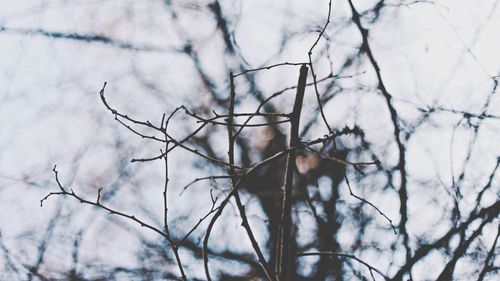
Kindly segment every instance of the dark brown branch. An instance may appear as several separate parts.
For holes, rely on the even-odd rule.
[[[184,149],[194,154],[211,162],[220,165],[228,167],[233,167],[240,170],[244,169],[244,168],[234,165],[227,163],[223,161],[204,154],[198,151],[197,149],[191,148],[178,141],[172,137],[172,136],[167,133],[166,134],[169,142],[171,142]]]
[[[352,128],[346,127],[343,129],[339,131],[334,130],[333,132],[323,137],[308,141],[302,141],[302,143],[306,146],[310,146],[318,144],[324,144],[335,139],[337,137],[351,134],[357,136],[363,136],[363,132],[359,127],[355,126]]]
[[[219,125],[228,126],[228,124],[220,121],[215,121],[215,120],[229,117],[227,115],[223,115],[217,114],[214,110],[213,112],[215,116],[208,118],[204,118],[192,112],[185,110],[188,115],[198,119],[197,123],[209,123],[215,125]],[[233,117],[243,117],[248,116],[251,118],[259,116],[266,117],[289,117],[289,114],[281,113],[267,113],[256,112],[252,113],[235,113]],[[266,126],[283,123],[290,122],[287,118],[286,120],[282,120],[274,121],[258,124],[248,124],[247,120],[244,124],[237,124],[233,123],[232,126],[235,127],[244,127],[239,130],[245,127],[257,127]]]
[[[183,194],[185,190],[186,190],[191,186],[196,183],[200,181],[209,180],[211,181],[219,179],[230,179],[233,177],[239,177],[239,175],[235,175],[231,176],[227,175],[218,175],[214,176],[208,176],[204,177],[196,178],[183,187],[183,188],[180,194],[181,195]]]
[[[286,65],[293,66],[297,66],[305,64],[303,63],[295,63],[285,62],[283,63],[279,63],[272,65],[261,67],[253,69],[244,70],[243,72],[238,73],[233,76],[235,78],[241,75],[247,74],[247,73],[259,71],[264,70],[268,70],[276,67],[283,66],[288,66]]]
[[[155,232],[161,236],[168,239],[167,235],[159,229],[139,219],[132,215],[129,215],[119,211],[110,208],[100,203],[100,201],[93,201],[87,200],[83,198],[76,194],[73,190],[67,191],[62,185],[59,180],[58,175],[57,166],[54,166],[53,171],[55,175],[57,185],[61,191],[59,192],[51,192],[41,200],[41,206],[43,206],[43,202],[53,195],[60,195],[73,197],[79,201],[83,204],[86,204],[101,208],[109,212],[110,214],[120,216],[128,219],[138,224],[142,227],[147,228]]]
[[[205,127],[208,123],[208,122],[201,125],[195,130],[187,136],[182,139],[183,140],[178,141],[178,143],[182,144],[186,142],[193,137]],[[159,155],[154,157],[148,158],[132,159],[131,162],[146,162],[153,161],[161,159],[164,155],[162,154]],[[168,152],[169,152],[178,147],[180,145],[178,145],[174,143],[169,149]]]
[[[107,109],[114,115],[122,118],[128,121],[138,125],[143,125],[143,126],[151,128],[161,132],[163,131],[161,127],[162,126],[158,127],[152,124],[151,122],[147,121],[140,121],[136,119],[132,118],[127,115],[121,113],[109,106],[105,97],[104,92],[108,82],[104,82],[102,89],[101,89],[99,95],[100,93],[101,100]]]
[[[169,172],[168,154],[169,146],[169,142],[167,141],[165,143],[165,153],[160,151],[162,155],[164,155],[165,174],[163,194],[163,207],[164,219],[163,223],[164,229],[165,234],[174,254],[176,261],[178,267],[181,275],[181,280],[187,280],[187,279],[179,253],[178,246],[171,237],[168,225],[168,194]],[[164,129],[164,135],[167,140],[167,135],[169,121],[175,114],[180,108],[176,108],[169,116],[166,121],[165,126],[163,128],[164,115],[162,117],[160,128]]]
[[[241,128],[250,127],[266,127],[271,125],[287,123],[291,121],[287,119],[288,120],[281,120],[263,123],[249,124],[234,124],[231,126],[236,127],[243,127]],[[205,121],[213,125],[217,125],[228,126],[228,124],[227,123],[214,121],[202,120],[204,121],[197,121],[200,122],[205,122]]]
[[[272,275],[267,262],[256,240],[247,218],[245,208],[242,203],[237,189],[234,196],[239,213],[242,220],[242,225],[246,231],[252,245],[253,249],[257,256],[262,269],[264,273],[269,280],[274,280],[273,275]],[[230,73],[230,98],[228,108],[227,128],[228,136],[228,156],[230,165],[234,165],[235,162],[234,157],[234,144],[235,142],[233,134],[234,109],[235,101],[235,91],[234,78],[232,73]],[[235,183],[237,178],[232,176],[235,175],[235,170],[233,166],[229,166],[228,173],[231,177],[232,189],[236,189]]]
[[[122,121],[116,116],[115,115],[115,120],[121,124],[123,126],[129,130],[133,133],[141,137],[142,138],[149,139],[165,143],[166,141],[167,140],[156,138],[158,137],[146,135],[137,131],[130,126],[126,124]]]
[[[295,164],[295,152],[291,151],[288,155],[286,164],[285,179],[283,194],[283,201],[281,209],[281,217],[280,222],[277,248],[276,271],[277,271],[278,279],[282,281],[291,280],[294,269],[292,255],[292,230],[293,230],[291,213],[292,205],[292,193]],[[302,105],[305,91],[308,69],[305,63],[300,69],[297,91],[291,118],[290,141],[290,146],[293,147],[300,143],[299,135],[300,115],[301,117]]]

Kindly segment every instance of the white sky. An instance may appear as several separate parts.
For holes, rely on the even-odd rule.
[[[117,226],[108,224],[100,213],[80,206],[71,200],[51,199],[40,209],[39,200],[48,192],[56,189],[51,168],[57,163],[64,182],[71,182],[86,195],[95,197],[95,188],[113,183],[119,184],[119,195],[112,201],[114,206],[141,213],[140,204],[146,205],[149,211],[162,210],[158,187],[162,180],[162,164],[139,165],[126,163],[130,158],[156,156],[161,146],[137,139],[116,123],[100,102],[98,92],[104,81],[108,82],[107,97],[116,108],[140,118],[159,122],[162,114],[182,104],[193,105],[209,102],[201,88],[191,61],[177,51],[186,37],[191,38],[204,68],[208,69],[222,94],[227,86],[227,66],[234,67],[235,61],[221,52],[223,44],[210,13],[196,9],[207,5],[208,1],[188,1],[175,4],[182,27],[175,27],[162,1],[109,0],[105,1],[16,1],[0,0],[0,27],[39,29],[50,31],[105,35],[118,40],[165,49],[165,52],[135,52],[106,45],[22,35],[11,32],[0,32],[0,227],[3,242],[18,259],[35,260],[31,256],[48,222],[61,201],[63,213],[71,216],[61,222],[73,230],[61,235],[48,264],[63,264],[75,231],[92,221],[92,229],[83,239],[87,248],[101,249],[92,254],[82,253],[84,259],[111,259],[108,255],[120,253],[114,264],[132,264],[136,241],[125,247],[118,241],[134,241],[133,235]],[[500,75],[500,9],[497,1],[441,0],[385,9],[380,21],[370,28],[370,42],[402,122],[412,123],[421,115],[418,109],[432,106],[480,114],[485,100],[493,88],[492,77]],[[440,217],[452,207],[446,191],[461,171],[471,134],[468,128],[453,129],[460,119],[455,113],[437,113],[412,136],[407,145],[407,167],[410,178],[410,231],[415,235],[440,236],[448,225],[440,225]],[[320,28],[326,20],[327,1],[221,1],[248,68],[285,61],[298,62],[307,60],[307,50],[318,34],[309,32]],[[326,116],[336,128],[358,124],[363,128],[375,151],[388,166],[396,163],[395,147],[389,145],[393,130],[383,98],[372,90],[376,82],[372,68],[365,62],[349,69],[350,74],[367,72],[352,79],[342,80],[338,83],[348,89],[325,106]],[[469,212],[478,189],[485,183],[500,154],[500,119],[486,119],[483,123],[467,169],[462,207],[465,213]],[[318,77],[324,77],[332,69],[337,72],[346,56],[352,53],[360,42],[359,31],[353,27],[344,28],[351,22],[347,2],[334,0],[332,22],[326,33],[333,40],[328,50],[333,64],[324,59],[317,62]],[[256,78],[264,93],[268,94],[296,83],[296,68],[284,68],[261,72]],[[171,160],[177,171],[172,180],[172,186],[184,186],[189,180],[185,175],[206,176],[207,170],[192,170],[189,156],[174,154]],[[397,222],[399,217],[398,197],[368,191],[371,200]],[[191,223],[207,210],[207,194],[189,197],[192,205],[175,201],[171,202],[181,212],[191,212],[195,204],[203,206],[193,213]],[[416,280],[427,279],[431,264],[443,264],[436,255],[414,271]],[[376,254],[365,253],[363,258],[393,273],[386,259],[378,259]],[[500,116],[500,100],[497,94],[492,97],[487,114]],[[498,175],[485,201],[485,206],[498,199]],[[374,188],[372,178],[352,184],[362,195],[364,188]],[[484,242],[490,246],[497,230],[490,226],[483,231]],[[185,120],[170,130],[180,137],[186,133]],[[371,7],[374,1],[355,1],[359,12]],[[311,91],[306,98],[306,110],[316,110]],[[280,46],[284,32],[294,36],[281,51]],[[118,180],[124,169],[133,174],[132,179]],[[240,109],[256,105],[242,95],[243,104]],[[374,212],[378,226],[387,227],[386,222]],[[256,217],[263,216],[256,203],[253,209]],[[325,43],[321,40],[317,50],[325,50]],[[350,245],[349,239],[340,238],[341,244]],[[246,87],[242,81],[238,86],[241,94]],[[344,189],[342,196],[354,204]],[[321,136],[323,127],[319,125],[315,130]],[[110,243],[109,236],[120,237]],[[279,109],[291,103],[284,101]],[[230,245],[243,249],[246,245]],[[385,1],[396,4],[401,1]],[[343,229],[348,237],[349,229]]]

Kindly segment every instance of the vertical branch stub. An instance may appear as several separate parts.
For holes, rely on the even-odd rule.
[[[283,199],[281,211],[281,215],[277,245],[277,250],[276,269],[278,280],[284,281],[291,280],[294,268],[294,260],[292,252],[292,229],[293,231],[291,214],[292,202],[292,192],[294,171],[295,159],[295,152],[293,149],[288,155],[286,164],[285,179],[283,194]],[[303,64],[300,69],[298,84],[293,109],[290,120],[291,124],[290,135],[290,147],[296,146],[299,142],[299,127],[304,95],[307,81],[308,68],[306,64]]]

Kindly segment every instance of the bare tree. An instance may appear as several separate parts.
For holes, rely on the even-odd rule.
[[[496,149],[485,156],[486,129],[498,126],[498,117],[493,109],[499,76],[485,67],[463,39],[464,57],[472,58],[490,85],[486,93],[477,98],[478,106],[464,109],[435,99],[432,104],[405,98],[389,70],[391,66],[373,34],[386,18],[398,17],[397,11],[426,5],[442,16],[441,4],[428,1],[376,2],[362,9],[354,1],[329,1],[324,7],[316,8],[323,16],[322,20],[295,32],[285,33],[277,57],[299,36],[310,36],[299,61],[272,61],[255,68],[249,67],[234,31],[237,19],[222,2],[214,1],[206,6],[163,1],[180,43],[175,47],[134,43],[104,35],[0,26],[2,33],[84,42],[136,53],[175,53],[187,59],[189,66],[175,65],[175,70],[190,67],[194,100],[174,108],[169,101],[163,100],[169,110],[143,118],[120,108],[118,99],[109,97],[115,90],[105,83],[99,93],[103,106],[125,130],[142,141],[137,151],[131,149],[121,155],[117,169],[121,171],[116,179],[91,179],[92,186],[76,186],[59,174],[57,166],[53,167],[56,187],[40,201],[46,207],[47,199],[57,196],[68,197],[108,214],[105,225],[117,225],[138,240],[134,265],[127,267],[108,264],[86,265],[81,260],[83,239],[90,230],[86,223],[69,238],[71,264],[58,267],[47,261],[56,231],[84,206],[72,209],[73,214],[65,214],[70,202],[58,199],[55,213],[46,227],[33,263],[16,261],[0,235],[0,246],[8,269],[21,277],[26,270],[30,279],[50,280],[56,278],[76,280],[130,279],[151,280],[485,280],[498,277],[497,242],[499,234],[498,169],[500,158]],[[193,11],[208,14],[216,27],[224,78],[217,75],[216,66],[207,62],[200,45],[183,24],[183,15]],[[446,142],[449,148],[451,177],[445,179],[430,151],[426,157],[418,155],[423,130],[429,138],[435,137],[431,131],[451,129],[451,140]],[[148,81],[135,69],[136,79],[150,92],[159,91],[161,83]],[[151,189],[140,190],[141,181],[131,175],[149,171]],[[138,187],[129,191],[134,201],[119,201],[116,196],[128,192],[119,188],[129,182]],[[294,84],[272,88],[269,76],[289,78]],[[420,223],[428,216],[440,217],[431,226]],[[103,226],[96,236],[112,239]],[[161,180],[151,178],[159,171],[157,162],[162,164]],[[345,38],[346,51],[340,48],[346,30],[352,35]],[[479,159],[484,157],[489,164],[477,169]],[[116,145],[123,152],[123,143],[136,140],[125,138]],[[62,175],[72,175],[72,169],[64,168]],[[186,172],[179,163],[192,167]],[[465,148],[457,154],[455,145]],[[347,12],[338,14],[335,6]],[[293,23],[295,14],[286,19]],[[138,208],[129,203],[140,202]],[[131,171],[130,165],[141,168]]]

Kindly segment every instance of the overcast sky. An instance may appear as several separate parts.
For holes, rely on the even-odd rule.
[[[67,229],[54,234],[58,239],[47,258],[52,266],[69,266],[70,246],[77,232],[92,222],[89,233],[85,237],[85,249],[98,249],[82,253],[82,259],[108,261],[121,265],[135,264],[134,251],[140,243],[124,244],[118,241],[137,241],[132,231],[107,223],[106,217],[96,210],[78,205],[71,199],[53,198],[40,207],[40,198],[57,189],[51,168],[57,163],[63,181],[90,197],[96,196],[98,187],[119,187],[111,202],[117,207],[146,216],[148,220],[161,219],[161,193],[158,189],[163,179],[161,163],[133,164],[129,159],[156,156],[162,146],[135,137],[117,123],[101,102],[98,94],[104,82],[108,83],[106,95],[113,106],[140,119],[160,122],[162,114],[182,104],[194,107],[209,102],[193,63],[182,51],[187,37],[198,53],[201,67],[208,70],[220,96],[227,95],[228,70],[238,71],[239,64],[252,68],[282,62],[306,62],[308,50],[326,20],[329,1],[220,1],[238,47],[236,51],[241,61],[224,53],[224,44],[212,15],[206,7],[209,1],[172,1],[178,22],[163,1],[104,0],[100,1],[80,0],[11,1],[3,0],[0,4],[0,228],[2,244],[9,249],[14,262],[35,262],[33,256],[51,220]],[[433,115],[407,142],[407,166],[412,194],[408,207],[414,214],[408,228],[416,235],[425,234],[430,240],[441,234],[439,224],[442,209],[452,206],[433,202],[448,197],[449,190],[467,162],[462,206],[464,212],[474,206],[475,190],[487,180],[500,155],[500,98],[492,92],[500,71],[500,16],[499,1],[436,0],[432,1],[388,1],[380,20],[372,25],[367,14],[364,22],[370,29],[370,42],[403,126],[411,127],[428,107],[446,109]],[[377,80],[372,68],[366,61],[346,69],[342,75],[354,75],[353,79],[341,79],[339,83],[345,90],[325,106],[326,117],[337,129],[356,124],[363,128],[375,151],[388,166],[397,164],[389,115],[381,95],[376,94]],[[334,0],[327,40],[320,40],[315,70],[319,77],[339,72],[346,57],[355,52],[362,36],[351,22],[347,1]],[[259,73],[256,78],[263,92],[270,96],[271,92],[296,84],[298,68],[287,66]],[[183,187],[195,176],[206,176],[207,169],[192,167],[191,156],[173,154],[171,162],[176,167],[171,186]],[[385,195],[370,197],[389,216],[398,220],[399,213],[397,197]],[[185,211],[196,219],[203,211],[191,209],[209,198],[207,192],[196,196],[184,195],[192,204],[178,202],[179,214]],[[53,38],[57,32],[66,34],[103,35],[115,41],[106,43]],[[494,118],[472,119],[483,124],[476,137],[459,111],[481,114],[485,111]],[[236,81],[241,101],[239,109],[255,108],[256,102],[245,95],[246,83]],[[181,117],[169,130],[179,138],[184,135],[193,123]],[[498,199],[498,175],[483,204],[488,205]],[[376,265],[392,273],[388,260],[377,260],[376,252],[364,256]],[[317,109],[314,94],[306,96],[305,118]],[[485,243],[492,243],[497,229],[492,225],[484,230]],[[359,11],[371,8],[375,1],[354,1]],[[319,121],[309,137],[324,135],[324,129]],[[5,258],[0,257],[0,273],[7,265]],[[416,281],[428,275],[417,269]],[[292,103],[285,100],[278,107],[283,110]],[[253,209],[256,217],[263,214],[256,204]],[[474,143],[470,159],[466,159],[469,145]],[[353,182],[355,188],[362,188],[366,182]],[[377,218],[379,226],[387,226],[383,218]],[[144,232],[145,237],[154,237],[153,233]],[[424,264],[431,270],[433,261]],[[54,32],[51,37],[43,32]]]

